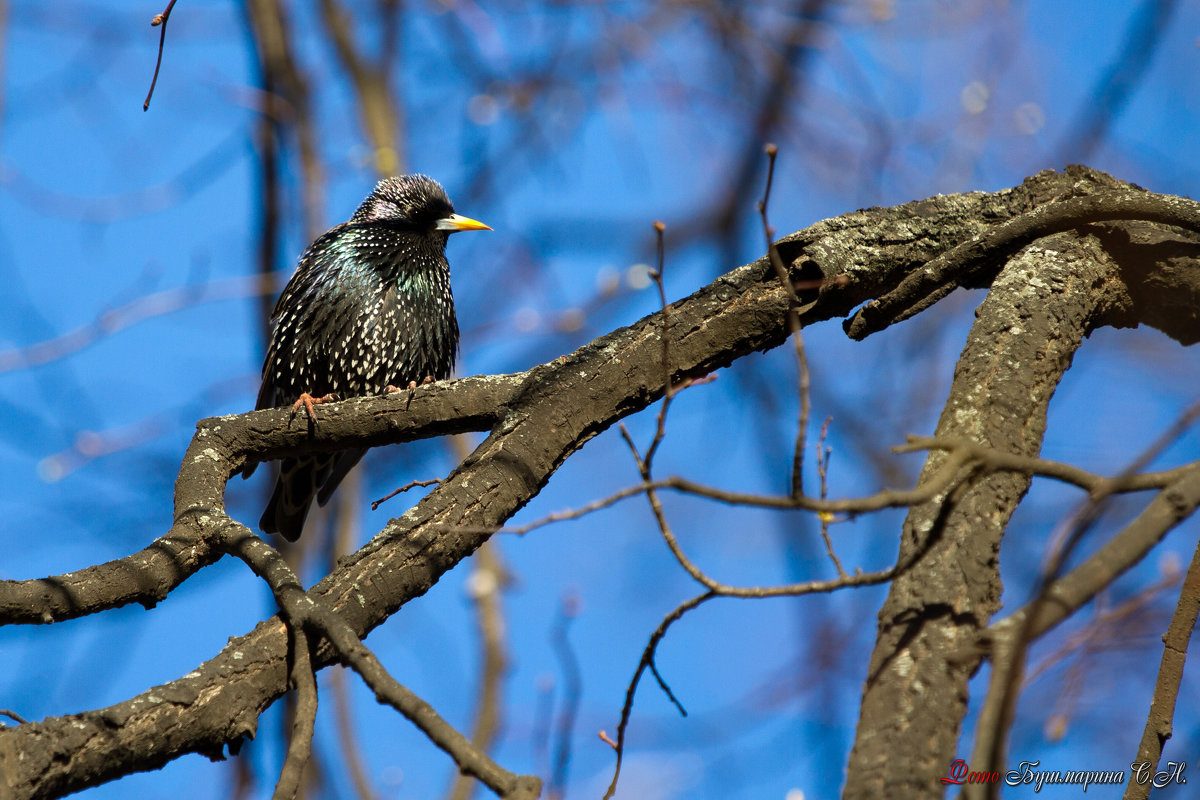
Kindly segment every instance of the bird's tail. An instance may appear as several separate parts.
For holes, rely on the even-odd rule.
[[[282,460],[281,467],[270,499],[258,525],[265,533],[278,533],[289,541],[296,541],[302,533],[308,511],[317,492],[326,481],[333,466],[334,454],[322,454],[300,458],[286,458]]]
[[[350,449],[336,453],[320,454],[298,458],[284,458],[269,501],[259,523],[261,530],[266,533],[279,533],[289,541],[296,541],[302,533],[308,511],[315,496],[320,505],[324,506],[341,481],[366,453],[366,449]]]

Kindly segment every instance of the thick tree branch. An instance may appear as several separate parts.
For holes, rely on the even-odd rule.
[[[203,420],[186,455],[176,485],[175,523],[168,534],[137,555],[55,578],[0,583],[0,622],[39,623],[75,617],[134,601],[150,606],[220,553],[217,542],[233,522],[224,514],[224,485],[248,458],[263,460],[301,451],[385,444],[461,431],[491,430],[486,440],[431,493],[346,559],[308,594],[361,638],[459,563],[536,494],[562,462],[597,433],[660,398],[671,384],[705,375],[747,354],[785,342],[790,299],[765,258],[729,273],[670,307],[669,347],[664,348],[662,318],[658,313],[596,340],[567,356],[519,374],[438,383],[419,391],[408,408],[403,397],[359,399],[326,406],[315,432],[290,422],[286,409]],[[254,732],[259,714],[288,689],[288,639],[284,625],[272,618],[187,675],[108,708],[0,730],[0,769],[15,797],[52,797],[163,764],[189,751],[220,758]],[[1098,173],[1076,168],[1064,173],[1043,173],[1004,193],[943,196],[888,209],[871,209],[820,222],[777,243],[799,295],[801,324],[838,317],[899,283],[904,275],[969,237],[1053,198],[1096,191],[1142,192]],[[1169,279],[1131,290],[1090,243],[1087,256],[1105,263],[1104,301],[1082,311],[1051,298],[1027,297],[1031,310],[1054,308],[1075,319],[1070,336],[1057,327],[1035,331],[1055,344],[1048,369],[1027,386],[1029,376],[999,371],[974,388],[985,405],[968,417],[990,433],[980,441],[1025,455],[1035,453],[1049,392],[1074,347],[1060,341],[1105,321],[1179,323],[1200,288],[1195,258],[1177,247],[1169,252],[1129,234],[1126,244],[1144,274],[1165,263]],[[937,571],[956,525],[933,501],[917,512],[931,527],[909,522],[901,558],[932,543],[930,566],[895,582],[924,613],[929,632],[961,618],[965,640],[976,641],[993,608],[995,586],[988,581],[955,594]],[[1043,259],[1025,262],[992,303],[1010,303],[1033,291],[1029,276],[1061,276],[1055,263],[1075,246],[1070,235]],[[994,560],[994,535],[973,532],[962,558]],[[936,747],[907,761],[890,752],[894,768],[923,773],[945,749]],[[980,479],[979,488],[1006,485],[1017,498],[1028,478],[1009,473]],[[948,735],[952,751],[959,719],[936,714],[937,744]],[[328,642],[313,642],[313,667],[321,668],[336,657]],[[904,623],[891,603],[882,616],[884,628],[902,634]],[[1012,321],[983,315],[1011,335],[1032,346],[1036,337],[1011,331]],[[1035,397],[1035,407],[1023,412],[1015,437],[1006,415]],[[1072,287],[1091,269],[1086,262],[1060,278]],[[875,763],[849,772],[872,781],[883,777]],[[951,513],[974,519],[970,496]],[[978,430],[941,429],[939,435],[978,437]],[[946,415],[967,408],[956,393]],[[873,664],[872,684],[880,683],[883,661]],[[1092,285],[1085,282],[1077,291],[1090,296]],[[925,539],[943,529],[945,541]],[[970,668],[951,666],[964,679]],[[1028,352],[1012,352],[1025,365]]]
[[[305,651],[295,653],[295,659],[308,674],[303,680],[297,680],[301,696],[297,712],[296,732],[276,790],[276,798],[293,796],[299,783],[300,772],[307,757],[308,745],[305,740],[297,747],[296,738],[311,739],[312,722],[316,709],[316,685],[307,680],[313,676],[304,632],[310,632],[331,644],[337,659],[359,674],[380,702],[390,705],[412,722],[436,745],[452,757],[463,772],[479,779],[505,800],[534,800],[540,791],[540,780],[531,776],[517,776],[503,769],[442,718],[429,704],[391,676],[371,651],[340,617],[306,592],[280,553],[243,527],[235,524],[226,527],[223,547],[244,561],[270,585],[297,647],[304,643]],[[304,750],[302,758],[294,757],[294,750]]]
[[[247,453],[269,457],[312,449],[336,449],[358,442],[374,445],[402,442],[456,432],[486,430],[493,425],[526,376],[514,375],[470,378],[420,387],[406,408],[407,397],[388,396],[358,399],[323,407],[321,427],[311,433],[301,420],[293,421],[287,408],[202,420],[184,457],[176,483],[175,522],[169,531],[146,548],[127,557],[54,577],[21,581],[0,581],[0,624],[45,624],[70,619],[136,602],[150,608],[198,570],[218,560],[222,554],[210,534],[226,521],[223,511],[225,484],[244,462]]]
[[[871,660],[845,794],[846,798],[925,798],[954,757],[967,701],[967,682],[982,658],[979,646],[990,619],[1000,606],[999,546],[1010,517],[1028,489],[1031,478],[1018,472],[990,473],[976,480],[957,504],[936,500],[910,510],[903,529],[900,559],[917,549],[930,547],[929,555],[895,579],[880,615],[879,632]],[[1105,321],[1109,308],[1123,304],[1119,266],[1094,237],[1060,233],[1022,251],[1004,267],[981,306],[956,370],[950,396],[939,421],[937,436],[970,438],[997,450],[1033,457],[1040,449],[1050,399],[1086,334]],[[935,472],[949,455],[934,452],[927,460],[923,475]]]
[[[929,307],[961,285],[970,285],[978,272],[989,264],[997,266],[1024,246],[1049,235],[1094,223],[1115,220],[1147,220],[1175,226],[1200,234],[1200,204],[1184,198],[1108,192],[1052,202],[994,227],[933,259],[921,269],[909,274],[895,290],[863,307],[849,322],[847,330],[852,338],[861,339],[890,325],[908,318]]]

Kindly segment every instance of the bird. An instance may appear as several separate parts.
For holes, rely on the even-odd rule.
[[[336,399],[379,394],[449,377],[457,354],[459,334],[445,249],[451,232],[493,229],[484,223],[457,214],[441,184],[428,176],[416,174],[381,179],[347,222],[335,226],[315,240],[300,256],[296,269],[274,305],[271,334],[255,409],[292,405],[293,415],[303,406],[311,425],[317,423],[315,405]],[[365,448],[284,458],[259,526],[264,533],[278,533],[290,542],[299,539],[313,498],[323,507],[343,478],[365,453]],[[243,467],[243,477],[250,477],[258,462],[250,462]]]

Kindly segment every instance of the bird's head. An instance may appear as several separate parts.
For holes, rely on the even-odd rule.
[[[407,175],[382,179],[351,218],[350,223],[386,222],[423,232],[441,231],[447,236],[453,232],[471,230],[493,230],[488,225],[454,213],[454,208],[441,185],[425,175]]]

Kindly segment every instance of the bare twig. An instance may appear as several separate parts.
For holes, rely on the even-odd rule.
[[[1060,481],[1090,492],[1125,493],[1165,488],[1192,468],[1192,464],[1162,471],[1110,477],[1101,476],[1061,462],[1025,457],[994,449],[969,440],[909,436],[908,443],[892,448],[898,453],[926,450],[944,450],[952,456],[931,479],[909,490],[884,489],[874,495],[836,500],[821,498],[763,495],[735,492],[705,485],[677,476],[649,481],[627,487],[578,508],[554,512],[530,523],[486,531],[522,535],[557,522],[577,519],[643,493],[649,489],[670,490],[733,505],[786,510],[804,510],[831,517],[838,514],[856,515],[891,508],[903,508],[926,502],[955,483],[959,469],[968,464],[978,464],[984,471],[1019,472]],[[628,445],[633,444],[627,430],[622,434]]]
[[[612,746],[616,754],[616,762],[612,779],[603,799],[608,800],[614,796],[620,775],[623,759],[626,733],[638,684],[642,675],[651,664],[659,642],[663,639],[670,626],[688,612],[716,596],[716,593],[709,591],[688,600],[678,606],[664,618],[652,634],[631,680],[626,689],[626,694],[617,731],[617,737],[615,742],[603,731],[599,731],[600,738]]]
[[[890,580],[900,568],[899,566],[877,573],[860,573],[829,581],[810,581],[778,586],[733,586],[716,580],[705,573],[684,553],[668,523],[656,489],[648,485],[645,491],[660,531],[674,557],[693,579],[715,594],[723,596],[750,598],[774,597],[827,592],[840,587],[867,585]],[[633,445],[627,437],[627,444]]]
[[[664,395],[656,420],[656,428],[654,437],[646,452],[645,463],[647,472],[665,435],[665,421],[675,390],[671,377],[670,366],[670,350],[669,346],[670,318],[669,307],[666,300],[663,274],[665,265],[665,251],[664,238],[665,224],[657,220],[653,226],[656,233],[657,269],[650,273],[658,291],[661,305],[662,327],[661,333],[662,349],[662,361],[664,372]]]
[[[151,85],[143,105],[143,110],[147,111],[158,79],[164,47],[167,24],[176,0],[170,0],[164,11],[154,16],[151,21],[151,26],[161,26],[160,39],[156,63]]]
[[[20,724],[27,724],[29,722],[15,712],[5,709],[0,709],[0,716],[5,716]]]
[[[803,465],[807,431],[811,413],[811,381],[809,364],[802,336],[798,311],[800,300],[793,282],[774,242],[774,230],[768,222],[768,208],[778,150],[776,144],[766,144],[765,151],[768,157],[768,169],[763,198],[757,204],[770,263],[791,301],[787,321],[794,345],[798,370],[797,389],[800,405],[797,434],[794,446],[791,480],[791,493],[793,497],[803,496]]]
[[[534,530],[553,523],[577,519],[602,509],[607,508],[625,499],[641,494],[644,490],[644,484],[638,484],[618,491],[606,497],[591,502],[581,507],[554,512],[525,525],[501,528],[497,532],[523,535]]]
[[[832,449],[825,445],[829,427],[832,418],[826,418],[820,430],[818,441],[816,445],[820,500],[827,500],[828,488],[828,467]],[[826,513],[819,513],[820,532],[828,554],[835,567],[839,577],[847,577],[843,567],[834,550],[829,532],[829,526],[833,520],[833,515]]]
[[[668,699],[676,708],[682,717],[687,717],[688,713],[658,670],[654,658],[652,657],[648,666],[657,683]]]
[[[371,507],[372,511],[376,510],[381,504],[394,497],[415,487],[426,487],[441,484],[441,479],[431,479],[427,480],[414,480],[400,487],[381,498],[372,502]]]
[[[1052,479],[1078,487],[1097,497],[1114,494],[1166,488],[1191,469],[1191,464],[1151,473],[1125,472],[1113,477],[1100,476],[1065,463],[1023,456],[995,449],[967,439],[957,438],[909,436],[906,444],[893,448],[893,452],[901,453],[925,450],[940,450],[961,454],[971,460],[979,461],[987,470],[1019,472]]]
[[[722,596],[729,597],[756,598],[829,592],[848,587],[873,585],[889,581],[925,554],[922,549],[913,558],[878,573],[858,573],[833,580],[808,582],[776,587],[733,587],[718,583],[703,573],[683,555],[668,528],[653,490],[647,490],[664,536],[672,546],[672,551],[693,577],[709,589],[705,592],[683,603],[666,616],[652,635],[627,690],[615,743],[602,730],[599,737],[614,747],[617,757],[613,778],[605,795],[606,800],[614,795],[619,777],[624,750],[625,735],[637,686],[644,671],[651,668],[665,694],[682,714],[687,715],[682,706],[658,673],[654,661],[655,650],[670,626],[685,613],[712,598]]]

